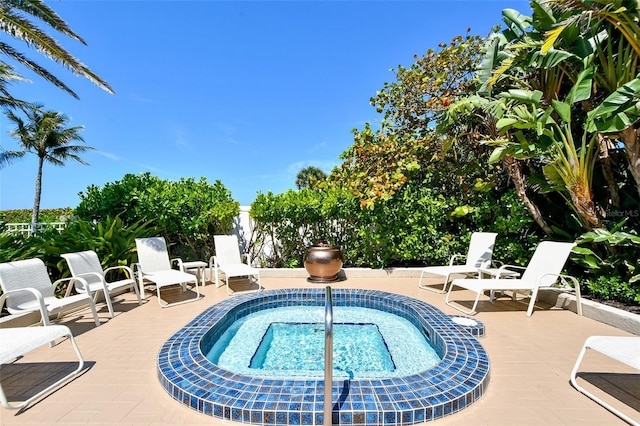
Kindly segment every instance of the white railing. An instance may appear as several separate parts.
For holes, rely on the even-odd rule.
[[[19,233],[25,235],[31,235],[35,232],[36,233],[42,231],[46,229],[50,229],[63,230],[66,226],[66,222],[43,222],[39,223],[6,223],[5,228],[6,232],[15,233]]]

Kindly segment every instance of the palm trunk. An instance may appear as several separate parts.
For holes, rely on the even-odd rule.
[[[627,126],[619,135],[624,143],[626,153],[629,165],[629,169],[635,181],[638,193],[640,196],[640,143],[638,140],[638,131],[632,126]]]
[[[601,228],[603,227],[600,219],[596,211],[595,205],[593,201],[590,193],[585,193],[584,187],[580,185],[576,185],[568,189],[572,203],[579,218],[586,231],[591,231],[595,228]]]
[[[530,199],[526,193],[526,180],[522,171],[522,163],[511,156],[505,156],[503,159],[503,164],[514,184],[517,194],[531,214],[534,220],[540,227],[546,235],[551,235],[553,232],[542,216],[542,214],[536,204]]]
[[[601,162],[602,166],[603,177],[605,181],[607,191],[609,195],[609,200],[612,206],[619,208],[620,206],[620,197],[613,170],[611,158],[609,154],[609,146],[612,142],[600,134],[597,135],[597,136],[600,155],[599,158]]]
[[[32,212],[32,234],[36,232],[35,226],[37,226],[39,214],[40,204],[41,198],[42,178],[42,174],[44,161],[44,157],[39,157],[38,170],[35,185],[35,194],[33,207]]]

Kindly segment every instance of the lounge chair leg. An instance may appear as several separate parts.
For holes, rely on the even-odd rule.
[[[173,303],[167,303],[163,304],[160,295],[160,286],[157,286],[157,297],[159,305],[163,308],[193,302],[199,300],[201,297],[199,290],[198,283],[198,279],[195,275],[195,281],[194,288],[196,292],[196,296],[193,298]],[[178,284],[182,287],[186,287],[187,284],[184,282]]]
[[[530,317],[533,313],[534,308],[537,297],[538,292],[538,288],[534,288],[532,292],[530,298],[530,300],[527,312],[527,317]]]
[[[81,353],[72,333],[70,331],[66,326],[55,325],[49,327],[57,327],[55,328],[65,327],[67,331],[66,333],[60,333],[58,337],[68,337],[72,345],[78,359],[78,365],[76,369],[41,391],[16,405],[9,403],[2,387],[0,383],[0,403],[5,407],[11,409],[22,409],[32,402],[36,400],[75,377],[81,372],[84,366],[84,362]]]
[[[136,294],[137,300],[138,300],[138,304],[141,305],[142,303],[142,299],[138,287],[134,282],[133,286],[132,286]]]
[[[427,290],[440,294],[442,294],[446,292],[446,288],[449,281],[450,274],[448,274],[445,278],[444,284],[442,289],[433,288],[427,285],[422,285],[422,281],[424,273],[422,270],[421,275],[419,281],[419,288],[426,290]]]
[[[598,338],[600,336],[593,336],[588,338],[582,348],[570,375],[570,383],[574,388],[606,409],[631,425],[636,426],[640,426],[640,422],[633,419],[596,396],[579,385],[576,380],[579,367],[589,347],[589,341],[594,338]]]
[[[107,291],[104,295],[107,306],[110,314],[110,318],[114,318],[115,317],[114,313],[113,306],[109,292]],[[96,294],[97,296],[97,291]]]
[[[575,291],[576,301],[576,313],[580,316],[584,315],[583,314],[582,310],[581,295],[580,285],[578,281],[575,277],[566,275],[563,275],[562,278],[569,279],[572,281],[573,285],[573,290]]]
[[[220,287],[219,276],[219,272],[217,266],[216,266],[214,270],[214,272],[216,288],[218,288]]]
[[[100,325],[100,321],[98,315],[97,316],[97,311],[92,299],[90,298],[89,297],[90,302],[90,306],[94,319],[95,325],[98,326]]]
[[[144,285],[144,281],[142,277],[139,277],[138,283],[139,289],[139,294],[142,299],[144,299],[146,298],[145,294]]]
[[[452,291],[455,285],[451,283],[445,299],[445,303],[455,309],[459,311],[469,315],[473,315],[477,313],[476,310],[480,295],[481,294],[477,294],[476,298],[472,307],[471,310],[466,310],[459,306],[452,304],[449,299]]]

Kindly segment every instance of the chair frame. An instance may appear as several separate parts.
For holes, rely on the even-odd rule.
[[[605,408],[631,425],[640,426],[640,422],[629,417],[621,411],[585,389],[577,383],[577,375],[581,364],[585,356],[587,349],[591,349],[636,369],[640,370],[640,336],[590,336],[586,340],[582,347],[578,357],[570,375],[570,382],[574,388]]]
[[[50,325],[50,315],[57,315],[59,319],[67,310],[67,306],[72,305],[77,305],[82,302],[83,298],[81,294],[70,296],[76,300],[65,304],[63,303],[56,306],[52,306],[46,301],[51,299],[52,296],[44,296],[41,291],[36,288],[27,286],[15,289],[7,289],[0,277],[0,285],[3,290],[3,297],[0,304],[0,310],[4,307],[5,301],[15,295],[23,293],[31,293],[36,302],[33,308],[25,309],[8,306],[7,309],[11,314],[17,314],[29,312],[40,311],[42,323],[46,326]],[[4,263],[0,265],[0,267],[12,267],[31,264],[31,267],[36,267],[43,268],[49,282],[53,289],[62,283],[69,282],[69,288],[73,286],[75,281],[82,281],[85,286],[89,286],[83,278],[79,277],[62,278],[52,283],[48,277],[48,273],[44,264],[41,259],[35,258],[30,259]],[[100,323],[93,299],[88,294],[84,293],[93,316],[95,325],[99,327]],[[68,289],[65,298],[55,300],[62,301],[70,298]]]
[[[0,383],[0,403],[5,407],[9,409],[21,409],[58,387],[76,377],[83,369],[84,365],[84,361],[75,339],[72,333],[68,327],[63,325],[51,325],[40,327],[28,327],[0,328],[0,341],[3,342],[0,351],[0,364],[7,362],[48,343],[52,343],[55,339],[67,337],[69,339],[78,359],[78,365],[76,369],[40,391],[18,404],[13,404],[9,402],[3,388]]]
[[[137,238],[136,243],[138,254],[140,260],[140,248],[149,241],[153,245],[157,245],[164,251],[162,262],[169,266],[165,269],[159,269],[151,268],[145,271],[143,262],[139,261],[132,265],[132,269],[138,281],[140,295],[144,298],[144,284],[148,282],[155,283],[158,302],[160,306],[164,308],[168,307],[197,301],[201,298],[198,277],[185,271],[182,260],[179,258],[170,259],[168,251],[166,241],[163,237],[152,237],[148,238]],[[187,291],[186,283],[193,282],[196,293],[195,298],[177,302],[163,304],[160,295],[160,288],[177,285],[182,285],[183,292]],[[171,267],[175,261],[178,265],[179,271]],[[164,258],[166,254],[166,263]]]
[[[220,261],[220,256],[216,254],[210,257],[209,263],[210,277],[212,270],[215,281],[216,288],[220,288],[220,272],[224,272],[228,295],[232,295],[238,293],[231,290],[229,286],[229,278],[246,276],[250,279],[255,276],[258,288],[254,290],[243,291],[239,293],[257,292],[263,290],[260,278],[260,273],[259,269],[255,268],[250,265],[250,259],[248,254],[240,255],[240,250],[238,240],[236,235],[214,235],[214,242],[216,249],[224,244],[232,245],[238,249],[238,259],[232,263],[225,263]],[[245,263],[242,262],[242,257],[245,257]]]
[[[451,275],[464,275],[468,277],[478,274],[479,268],[484,268],[490,266],[497,233],[483,232],[474,232],[471,237],[467,254],[456,254],[452,255],[448,265],[444,266],[428,266],[422,269],[418,284],[419,288],[442,294],[446,292],[450,279]],[[442,289],[434,288],[428,285],[423,285],[422,281],[425,274],[431,274],[445,276],[445,280]],[[455,262],[462,258],[466,260],[465,264],[456,264]],[[479,256],[474,256],[474,254],[479,254]]]
[[[96,303],[99,292],[102,290],[111,318],[115,318],[111,296],[112,292],[126,287],[131,288],[135,291],[138,300],[138,304],[141,305],[142,301],[136,281],[135,276],[131,268],[125,265],[119,265],[110,267],[103,269],[100,261],[95,251],[91,250],[86,251],[62,254],[61,257],[65,259],[73,277],[82,278],[87,282],[93,277],[97,278],[98,282],[90,282],[87,286],[78,284],[83,282],[76,279],[75,291],[82,292],[88,292],[92,297]],[[123,280],[113,281],[107,281],[106,277],[109,272],[118,270],[123,271],[127,274],[129,278]],[[98,263],[100,268],[90,272],[82,272],[83,267],[91,267],[92,260]],[[71,291],[70,285],[67,290],[67,295]]]
[[[545,288],[559,288],[566,291],[573,291],[576,295],[577,311],[578,315],[582,315],[582,307],[579,281],[573,276],[557,273],[548,273],[540,274],[536,280],[531,281],[526,278],[527,270],[534,261],[538,261],[551,245],[564,246],[566,253],[565,264],[571,249],[576,244],[545,241],[540,243],[526,268],[519,267],[512,265],[503,265],[492,274],[496,277],[492,279],[457,279],[453,280],[445,299],[445,303],[457,310],[469,315],[477,313],[476,309],[480,296],[489,291],[490,303],[494,302],[494,291],[513,291],[512,297],[514,301],[517,293],[530,292],[530,299],[526,313],[529,318],[532,314],[539,290]],[[466,310],[450,301],[452,291],[454,287],[458,287],[475,292],[476,296],[471,309]],[[522,278],[499,278],[502,273],[513,269],[525,269]],[[569,286],[569,281],[573,282],[573,287]],[[557,284],[559,279],[561,285]]]

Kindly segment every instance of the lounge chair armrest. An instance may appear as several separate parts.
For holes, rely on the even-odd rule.
[[[578,315],[582,316],[581,293],[579,281],[574,277],[570,275],[562,274],[546,274],[541,277],[541,279],[547,276],[555,276],[560,279],[560,285],[555,285],[557,281],[551,286],[546,287],[554,287],[575,292],[576,300],[576,309]],[[569,280],[573,284],[569,286]]]
[[[557,279],[552,286],[544,286],[547,287],[557,287],[571,289],[579,289],[579,284],[578,280],[574,277],[569,275],[563,274],[555,274],[547,273],[540,277],[541,280],[547,277],[555,277],[559,278],[559,283]],[[573,286],[569,285],[569,280],[573,285]]]
[[[106,295],[108,293],[107,284],[105,277],[101,273],[95,272],[88,272],[86,273],[80,274],[73,277],[79,279],[74,280],[74,287],[76,287],[76,291],[79,293],[83,291],[77,289],[77,282],[87,286],[88,282],[86,279],[89,277],[95,277],[101,283]],[[71,286],[68,286],[65,296],[69,297],[70,293]],[[87,288],[89,287],[84,287]]]
[[[29,292],[35,295],[38,299],[43,299],[42,293],[37,289],[36,288],[28,287],[24,287],[19,289],[10,290],[3,292],[3,295],[8,295],[21,292]]]
[[[4,306],[5,301],[12,294],[23,292],[29,292],[33,294],[36,298],[38,302],[40,312],[44,326],[49,325],[49,317],[47,309],[41,292],[35,288],[27,287],[19,289],[9,290],[0,295],[0,311]]]
[[[501,270],[515,270],[522,271],[526,270],[526,267],[521,266],[517,265],[506,264],[502,264],[499,268]]]
[[[99,280],[103,281],[104,279],[103,275],[97,272],[85,272],[87,273],[80,274],[70,278],[67,278],[70,280],[74,278],[80,278],[85,281],[85,277],[94,276],[98,278]],[[77,280],[75,281],[79,281],[81,280]]]
[[[75,286],[75,281],[79,281],[87,288],[88,288],[88,284],[86,280],[83,278],[79,276],[73,276],[75,277],[63,278],[55,281],[52,285],[54,289],[58,287],[59,284],[68,282],[69,284],[65,292],[65,297],[68,297],[71,293],[71,288]]]
[[[104,274],[106,274],[111,271],[118,270],[123,270],[129,278],[134,278],[134,274],[132,269],[128,266],[124,265],[115,265],[117,266],[108,267],[108,268],[104,270]]]
[[[565,274],[560,274],[559,276],[566,284],[566,280],[572,281],[573,287],[579,289],[580,287],[579,281],[573,276]]]
[[[174,258],[169,260],[172,266],[175,263],[173,262],[177,263],[178,267],[179,270],[183,272],[184,272],[184,268],[182,259],[180,258]]]
[[[134,274],[135,279],[141,281],[143,280],[144,273],[142,269],[142,265],[138,262],[134,263],[133,262],[131,268]]]
[[[449,266],[453,266],[455,263],[455,261],[457,258],[461,258],[466,259],[466,255],[460,254],[453,254],[455,255],[451,256],[449,263]]]
[[[0,295],[0,311],[1,313],[4,308],[5,300],[7,299],[9,295],[5,293],[1,294]]]

